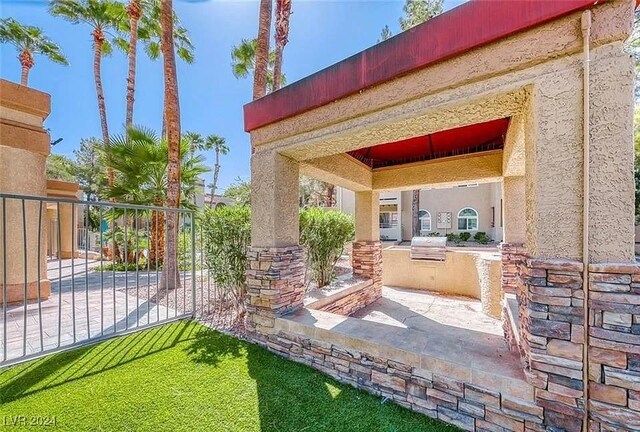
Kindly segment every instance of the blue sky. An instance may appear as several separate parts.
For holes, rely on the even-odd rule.
[[[205,134],[214,133],[225,137],[231,150],[229,155],[223,157],[218,190],[225,189],[237,176],[249,179],[249,135],[243,131],[242,106],[251,99],[251,79],[237,80],[230,71],[230,48],[242,39],[255,37],[257,30],[258,1],[174,1],[174,6],[183,24],[189,31],[196,50],[196,63],[189,65],[178,63],[178,77],[183,131],[195,131]],[[90,28],[84,25],[73,25],[47,14],[46,2],[36,0],[0,0],[0,14],[3,18],[12,17],[25,24],[38,26],[62,47],[70,62],[66,68],[36,56],[36,65],[30,73],[29,86],[50,93],[52,97],[52,112],[45,124],[51,131],[52,140],[63,138],[62,142],[53,148],[53,152],[70,156],[82,137],[101,136],[93,76]],[[398,19],[402,14],[403,1],[359,1],[293,0],[289,42],[285,49],[283,70],[291,83],[368,47],[375,44],[384,25],[388,24],[395,35],[399,30]],[[134,122],[160,131],[161,123],[163,80],[161,62],[151,62],[143,55],[139,55]],[[125,105],[126,55],[115,50],[113,55],[103,60],[103,82],[106,99],[110,134],[120,133],[123,129]],[[20,69],[13,46],[1,45],[0,50],[0,77],[19,83]],[[445,10],[456,6],[464,0],[445,0]],[[209,154],[206,162],[213,164],[213,155]]]

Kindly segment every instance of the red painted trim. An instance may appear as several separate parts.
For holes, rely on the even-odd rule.
[[[247,132],[329,103],[362,90],[382,83],[511,35],[545,23],[573,12],[590,8],[607,0],[472,0],[388,40],[367,49],[331,66],[244,106],[244,125]]]

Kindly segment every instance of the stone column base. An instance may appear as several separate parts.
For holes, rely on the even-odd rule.
[[[355,241],[352,245],[352,264],[353,274],[371,279],[373,283],[370,294],[367,301],[370,303],[381,297],[382,293],[382,243],[379,241]]]
[[[50,296],[51,288],[51,282],[47,279],[42,279],[39,284],[35,281],[27,283],[27,301],[34,301],[38,300],[38,289],[40,289],[40,299],[45,300]],[[15,284],[9,284],[6,286],[7,296],[7,304],[24,302],[24,293],[25,287],[24,283],[17,283]],[[4,295],[4,286],[0,283],[0,304],[4,303],[3,293]]]
[[[248,251],[248,263],[246,284],[247,288],[246,316],[245,323],[247,331],[255,335],[267,335],[273,332],[275,318],[302,308],[303,304],[305,270],[304,265],[304,252],[300,246],[267,248],[250,247]]]

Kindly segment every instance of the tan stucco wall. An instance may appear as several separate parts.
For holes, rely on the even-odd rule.
[[[45,196],[46,190],[45,164],[49,149],[49,134],[43,129],[42,124],[49,112],[49,95],[4,80],[0,80],[0,179],[0,193],[35,196]],[[0,264],[6,259],[7,271],[6,276],[10,300],[22,300],[25,281],[28,287],[28,294],[35,294],[33,287],[37,287],[39,269],[41,281],[46,280],[46,209],[36,201],[24,201],[24,210],[20,199],[7,199],[5,209],[0,202],[0,216],[3,211],[6,215],[6,225],[2,226],[2,217],[0,217],[0,242],[6,231],[7,252],[0,250]],[[0,266],[0,285],[4,281],[3,266]],[[26,281],[24,257],[25,249],[27,264]],[[38,261],[38,246],[40,246],[40,261]],[[25,243],[24,236],[25,231],[27,237]]]
[[[500,229],[500,197],[496,197],[496,189],[501,190],[501,183],[480,183],[475,187],[455,188],[439,188],[420,190],[420,209],[424,209],[430,212],[432,220],[432,232],[438,232],[442,234],[461,232],[457,228],[457,215],[460,210],[469,206],[478,212],[478,230],[470,232],[484,231],[495,240],[502,241],[502,233]],[[410,240],[412,236],[411,220],[412,206],[412,191],[402,191],[401,196],[403,212],[401,217],[402,229],[402,240]],[[451,212],[452,220],[451,229],[437,229],[436,219],[439,212]],[[495,207],[495,227],[491,228],[491,207]]]
[[[337,154],[308,160],[300,164],[300,173],[309,177],[315,178],[354,191],[360,191],[371,190],[372,186],[372,170],[368,167],[355,159],[343,154]]]
[[[347,126],[342,122],[364,114],[380,112],[386,107],[391,107],[407,101],[439,93],[475,82],[485,82],[494,77],[529,68],[560,57],[579,53],[582,49],[582,39],[580,27],[580,12],[565,17],[453,58],[416,72],[285,120],[261,128],[251,132],[252,143],[257,146],[269,144],[285,147],[284,138],[323,128],[331,124],[343,129]],[[608,1],[593,9],[591,43],[597,46],[616,40],[625,40],[631,31],[634,2],[630,0]]]
[[[265,152],[256,152],[251,158],[252,184],[251,200],[252,216],[252,247],[273,247],[297,245],[299,240],[299,201],[299,170],[298,163],[275,152],[267,151]]]
[[[481,154],[439,159],[417,163],[401,165],[396,167],[382,168],[373,171],[373,190],[395,190],[419,188],[425,186],[450,186],[482,181],[486,182],[499,181],[502,175],[502,151],[486,152]]]
[[[503,181],[503,191],[504,241],[508,243],[525,245],[526,241],[526,212],[525,179],[523,175],[519,177],[505,177]]]
[[[497,290],[499,299],[500,285],[500,278],[495,278],[496,272],[491,270],[494,266],[500,272],[501,263],[498,252],[456,251],[447,251],[445,262],[439,262],[410,259],[410,251],[408,247],[393,246],[383,250],[383,284],[387,286],[427,290],[449,294],[456,294],[481,299],[481,285],[492,290]]]
[[[355,192],[355,241],[380,241],[379,216],[379,193],[370,191],[366,192]]]

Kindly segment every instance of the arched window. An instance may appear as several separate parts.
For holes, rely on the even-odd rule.
[[[420,209],[419,212],[419,216],[421,228],[421,231],[431,231],[431,217],[430,213],[426,210],[424,209]]]
[[[460,210],[457,217],[459,230],[478,230],[478,214],[476,210],[472,208],[468,207]]]

